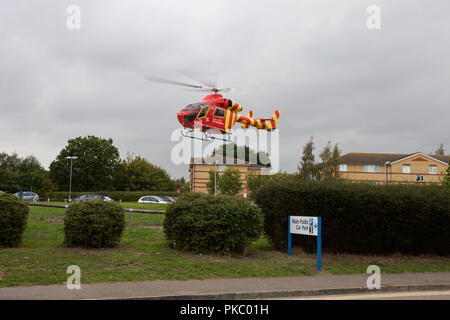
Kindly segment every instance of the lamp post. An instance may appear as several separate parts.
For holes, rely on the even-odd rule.
[[[66,158],[66,159],[70,159],[70,174],[69,191],[69,201],[71,198],[71,194],[72,178],[72,161],[78,158],[75,156],[69,156],[67,157]]]
[[[217,182],[216,184],[217,177],[217,173],[216,166],[217,160],[215,160],[214,163],[215,172],[214,183],[214,195],[216,195],[216,190]]]

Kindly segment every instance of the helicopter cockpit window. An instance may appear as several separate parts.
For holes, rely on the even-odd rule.
[[[207,105],[205,106],[204,106],[200,113],[199,113],[197,117],[198,119],[202,118],[206,116],[209,110],[209,106]]]
[[[197,102],[195,103],[190,104],[183,110],[186,111],[200,111],[203,106],[207,105],[207,103],[205,102]]]
[[[225,111],[224,109],[216,108],[214,114],[214,116],[223,117],[225,116]]]

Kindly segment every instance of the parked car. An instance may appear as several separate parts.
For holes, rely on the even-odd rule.
[[[170,204],[170,203],[174,203],[176,200],[175,201],[172,197],[166,196],[159,196],[159,198],[160,198]]]
[[[14,195],[19,198],[22,197],[23,200],[26,201],[39,201],[39,195],[33,192],[23,191],[21,196],[20,193],[20,192],[15,193]]]
[[[102,200],[102,196],[97,194],[86,194],[75,198],[69,199],[69,202],[80,202],[94,200]],[[105,201],[109,202],[113,201],[112,199],[106,196],[103,196],[103,201]]]
[[[138,201],[138,203],[153,203],[166,204],[169,202],[167,202],[161,198],[156,196],[142,196]]]

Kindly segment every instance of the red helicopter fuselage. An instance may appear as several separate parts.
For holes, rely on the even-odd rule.
[[[194,103],[188,105],[177,114],[178,119],[182,126],[190,129],[199,128],[203,131],[210,129],[217,129],[222,133],[226,133],[226,121],[229,112],[227,106],[228,100],[223,98],[223,96],[219,94],[212,94],[204,97],[201,101]]]
[[[201,101],[190,104],[181,110],[177,115],[179,121],[183,127],[191,129],[204,131],[212,129],[220,131],[220,133],[225,134],[238,122],[242,124],[242,128],[248,128],[251,126],[256,128],[270,131],[276,129],[277,124],[279,117],[279,112],[277,109],[271,118],[265,119],[256,119],[252,118],[254,112],[250,110],[247,116],[238,114],[243,108],[237,103],[228,99],[224,99],[222,95],[216,93],[205,96]]]

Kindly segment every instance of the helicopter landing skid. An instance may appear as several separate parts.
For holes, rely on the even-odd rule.
[[[200,133],[200,132],[193,130],[184,130],[186,131],[181,131],[182,136],[193,139],[196,139],[204,141],[219,140],[221,140],[227,142],[231,142],[231,133],[228,133],[224,134],[226,138],[221,138],[213,136],[212,134],[208,134],[208,133],[204,131]]]

